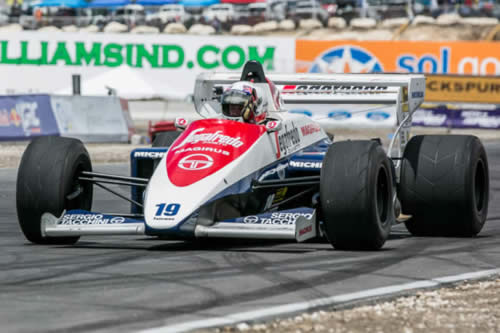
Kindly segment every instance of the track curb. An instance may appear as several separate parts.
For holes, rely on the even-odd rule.
[[[500,274],[500,268],[485,270],[455,275],[423,280],[396,285],[376,288],[358,292],[350,293],[307,301],[275,306],[252,311],[248,311],[220,316],[208,319],[198,320],[171,325],[167,325],[139,331],[141,333],[156,333],[163,332],[176,333],[187,332],[199,329],[203,329],[237,324],[243,322],[256,321],[315,310],[327,307],[331,308],[346,307],[355,303],[375,301],[397,297],[421,290],[435,289],[455,284],[460,282],[490,278]]]

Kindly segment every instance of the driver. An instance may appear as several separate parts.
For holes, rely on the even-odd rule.
[[[230,120],[241,121],[254,124],[261,124],[267,119],[267,111],[265,107],[267,104],[263,102],[262,96],[260,88],[256,87],[252,82],[244,81],[233,83],[222,95],[221,98],[222,113],[224,118]]]

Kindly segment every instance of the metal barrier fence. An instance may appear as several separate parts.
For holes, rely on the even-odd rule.
[[[418,15],[423,15],[435,18],[442,14],[451,13],[456,13],[463,17],[487,17],[500,19],[500,3],[486,2],[473,6],[457,4],[441,5],[423,4],[419,1],[415,2],[403,0],[399,3],[390,5],[379,4],[359,7],[331,5],[322,7],[316,14],[298,15],[283,13],[271,12],[265,15],[252,16],[236,11],[232,18],[225,20],[208,18],[201,9],[191,12],[186,11],[185,16],[181,16],[171,19],[156,15],[160,7],[149,7],[142,13],[130,15],[121,15],[107,14],[101,9],[96,16],[91,9],[71,10],[65,9],[58,13],[57,8],[53,8],[45,14],[41,14],[35,10],[30,14],[24,14],[16,16],[7,16],[0,13],[0,26],[14,23],[18,23],[26,30],[36,30],[43,27],[52,26],[59,28],[72,25],[80,28],[95,25],[100,32],[109,22],[116,22],[126,25],[128,30],[141,25],[147,25],[163,30],[167,24],[174,22],[182,23],[187,29],[194,24],[200,23],[213,26],[218,31],[229,31],[233,25],[238,24],[254,25],[265,21],[274,20],[293,19],[297,25],[300,18],[312,17],[317,19],[326,26],[330,17],[342,17],[348,25],[353,18],[372,18],[378,21],[394,18],[407,18],[411,20]],[[76,15],[63,15],[71,12]]]

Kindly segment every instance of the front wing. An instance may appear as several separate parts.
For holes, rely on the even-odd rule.
[[[228,220],[220,221],[208,226],[196,225],[192,236],[198,238],[206,237],[211,238],[239,238],[262,239],[294,239],[299,242],[316,237],[318,233],[318,226],[315,209],[303,207],[289,210],[271,212]],[[56,237],[99,235],[146,235],[146,226],[143,220],[119,216],[103,214],[81,210],[72,210],[64,213],[58,218],[49,213],[43,214],[41,226],[43,236]],[[147,234],[151,237],[156,234]]]

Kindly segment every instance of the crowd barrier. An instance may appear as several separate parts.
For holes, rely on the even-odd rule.
[[[457,128],[486,129],[500,129],[500,105],[490,104],[462,104],[450,103],[446,104],[424,103],[414,114],[412,120],[412,126]],[[312,105],[306,108],[303,107],[297,108],[293,106],[289,109],[293,113],[299,113],[309,116],[327,128],[391,128],[396,126],[396,112],[394,107],[388,107],[384,105],[342,105],[341,107]]]
[[[396,126],[396,110],[395,106],[379,105],[354,104],[328,105],[313,104],[309,105],[295,105],[291,104],[286,107],[293,113],[298,113],[306,115],[312,118],[326,128],[389,128]]]
[[[485,129],[500,129],[500,105],[490,105],[446,104],[425,104],[422,108],[416,111],[413,117],[413,126],[435,127],[458,128]]]
[[[0,36],[0,69],[7,80],[0,81],[0,94],[12,95],[29,92],[41,92],[59,95],[71,95],[70,82],[73,74],[80,74],[82,95],[105,96],[111,87],[122,97],[129,99],[146,99],[151,98],[182,99],[192,94],[195,78],[200,72],[215,71],[232,71],[239,74],[246,60],[254,59],[262,62],[266,73],[293,73],[388,72],[433,74],[427,80],[426,101],[439,103],[437,107],[421,110],[415,115],[416,123],[427,126],[475,126],[482,129],[488,123],[491,127],[498,117],[496,105],[500,105],[500,42],[448,41],[382,41],[302,40],[289,37],[208,36],[168,35],[143,35],[140,40],[129,34],[104,34],[15,32]],[[1,137],[28,137],[41,133],[77,136],[85,140],[125,140],[125,126],[115,129],[120,123],[113,120],[118,113],[108,112],[110,118],[94,110],[107,109],[124,111],[120,104],[89,99],[54,97],[48,102],[48,95],[29,95],[30,97],[9,97],[1,101],[0,125],[5,129]],[[294,112],[312,113],[320,122],[349,127],[386,127],[395,125],[395,112],[375,105],[366,111],[344,106],[316,111],[298,108]],[[441,106],[451,103],[489,103],[479,108],[461,107],[459,111]],[[30,105],[37,105],[39,116],[30,118]],[[64,108],[66,114],[71,114],[71,122],[58,113],[58,108]],[[112,135],[105,128],[123,131]],[[440,123],[444,113],[447,119]],[[23,112],[10,112],[14,108]],[[97,107],[93,102],[104,104]]]
[[[419,126],[458,128],[471,128],[494,129],[500,128],[500,76],[473,76],[445,75],[427,75],[426,84],[426,92],[425,101],[430,103],[426,103],[417,111],[413,117],[413,124]]]
[[[246,61],[251,59],[260,61],[267,73],[280,72],[293,72],[295,60],[295,39],[280,37],[217,36],[161,35],[147,35],[117,34],[15,32],[7,34],[0,34],[0,71],[10,80],[0,80],[0,94],[15,94],[31,92],[39,92],[64,95],[72,93],[70,84],[72,75],[77,74],[81,76],[81,95],[107,95],[108,87],[116,90],[121,97],[132,99],[156,98],[183,99],[192,93],[196,76],[200,73],[210,71],[232,71],[239,73]]]
[[[432,103],[424,103],[413,115],[412,122],[413,126],[434,127],[459,128],[494,129],[500,129],[500,105],[490,104],[462,104],[450,103],[446,104]],[[391,128],[396,126],[396,111],[394,107],[390,107],[383,105],[342,105],[341,107],[312,105],[306,108],[302,106],[299,108],[292,106],[289,112],[307,115],[326,127],[331,128]]]
[[[425,102],[413,117],[413,125],[418,126],[435,127],[493,129],[500,128],[500,76],[473,76],[451,75],[426,75],[426,89]],[[394,107],[379,105],[344,105],[340,106],[312,105],[305,107],[301,105],[289,105],[291,112],[306,114],[326,126],[336,128],[383,128],[396,126],[396,112]]]
[[[421,73],[433,74],[486,75],[491,75],[495,76],[500,74],[500,43],[496,42],[472,41],[356,41],[334,40],[297,40],[295,62],[297,72],[357,72],[361,73],[376,72]]]
[[[15,96],[0,96],[0,140],[29,140],[35,137],[53,135],[78,138],[85,142],[129,142],[133,129],[125,102],[116,97],[59,96],[43,95],[17,95]]]

